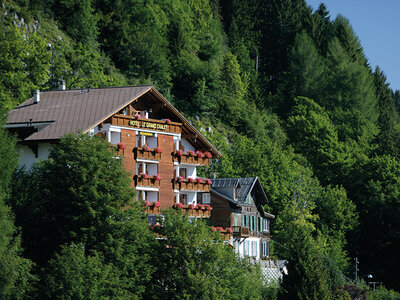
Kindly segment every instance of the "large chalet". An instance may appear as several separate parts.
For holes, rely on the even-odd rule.
[[[175,207],[188,212],[190,216],[209,218],[211,213],[210,200],[210,190],[211,180],[197,177],[196,167],[209,165],[211,159],[221,157],[219,151],[180,113],[152,86],[130,86],[124,87],[66,90],[35,92],[34,96],[10,112],[6,128],[18,136],[18,150],[21,154],[20,165],[29,168],[39,159],[47,159],[51,144],[57,143],[62,136],[68,133],[79,132],[102,136],[118,148],[118,154],[124,157],[123,161],[126,168],[132,175],[132,181],[139,199],[145,200],[148,206],[147,211],[150,216],[159,214],[161,209]]]

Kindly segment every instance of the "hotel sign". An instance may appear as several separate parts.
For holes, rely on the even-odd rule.
[[[161,124],[149,122],[143,121],[131,120],[130,122],[129,120],[129,125],[138,128],[154,130],[165,130],[167,129],[167,125],[165,124]]]

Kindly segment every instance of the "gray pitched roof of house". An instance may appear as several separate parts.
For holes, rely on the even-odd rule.
[[[246,201],[247,197],[251,192],[256,195],[256,198],[259,204],[264,204],[268,202],[268,199],[262,187],[258,177],[248,177],[246,178],[216,178],[212,179],[211,192],[218,194],[230,202],[235,205],[248,205]],[[237,199],[233,199],[229,191],[237,187]],[[274,218],[274,215],[264,212],[266,216]]]
[[[105,88],[55,91],[50,91],[40,92],[40,103],[34,103],[33,97],[29,99],[11,111],[8,116],[7,124],[24,123],[30,122],[34,123],[49,122],[49,126],[38,132],[32,134],[25,140],[51,140],[58,139],[67,133],[82,131],[86,132],[105,118],[111,114],[115,113],[133,100],[139,97],[151,89],[151,86],[136,86],[132,87]]]

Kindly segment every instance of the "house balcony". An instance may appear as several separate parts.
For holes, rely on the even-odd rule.
[[[221,238],[226,241],[231,239],[233,232],[232,228],[226,227],[228,228],[216,227],[212,227],[212,229],[215,233],[216,232],[220,233]]]
[[[160,180],[157,180],[157,176],[148,176],[146,179],[146,176],[142,175],[135,175],[134,178],[135,186],[138,187],[144,187],[159,188],[160,186]]]
[[[120,114],[116,114],[110,118],[111,120],[111,124],[117,126],[127,127],[145,130],[160,131],[168,132],[173,133],[182,133],[182,123],[172,122],[168,120],[147,119],[134,116],[129,116]]]
[[[268,231],[262,231],[261,236],[264,237],[270,237],[270,232]]]
[[[250,231],[248,227],[238,226],[233,226],[232,229],[233,229],[233,233],[234,237],[244,237],[242,238],[250,237]]]
[[[195,179],[195,180],[187,178],[185,179],[181,179],[177,178],[173,180],[173,189],[176,190],[183,190],[194,191],[209,192],[211,183],[207,180],[202,179],[202,180]]]
[[[178,162],[181,164],[188,164],[199,165],[208,166],[210,163],[211,154],[208,154],[209,158],[203,153],[196,152],[192,151],[190,153],[184,152],[181,149],[180,151],[176,151],[172,153],[174,162]]]
[[[157,148],[153,149],[146,148],[142,147],[135,147],[133,150],[135,159],[154,160],[160,160],[161,158],[161,152],[157,151]]]
[[[146,210],[145,213],[148,214],[157,214],[157,215],[161,213],[160,211],[160,207],[157,207],[153,205],[149,206],[146,206]]]
[[[211,206],[201,205],[186,205],[175,203],[172,207],[177,210],[181,210],[183,214],[188,214],[189,217],[206,218],[210,218],[211,216],[211,210],[212,210]]]

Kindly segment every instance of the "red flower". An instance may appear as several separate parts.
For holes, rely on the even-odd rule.
[[[183,207],[183,203],[174,203],[173,206],[173,208],[178,209],[182,209]]]
[[[148,145],[146,143],[143,147],[143,150],[146,151],[150,151],[150,149]]]
[[[212,181],[209,179],[205,179],[206,183],[210,185],[211,183],[212,185]]]
[[[160,181],[161,180],[161,176],[158,174],[157,173],[154,177],[154,178],[156,181]]]
[[[146,199],[145,201],[145,206],[149,206],[150,205],[148,201]]]
[[[165,119],[166,123],[169,123],[167,124],[171,123],[171,120],[170,119]]]
[[[196,153],[199,158],[203,158],[205,155],[200,151],[196,151]]]
[[[203,183],[203,179],[202,178],[198,178],[196,179],[199,184]]]
[[[182,150],[178,150],[177,153],[177,154],[180,158],[182,156],[184,151]]]
[[[216,232],[217,230],[217,229],[214,225],[212,228],[212,231]]]
[[[196,179],[192,178],[189,178],[189,181],[192,183],[194,183]]]
[[[210,159],[211,157],[212,159],[212,154],[209,152],[207,151],[204,153],[206,157]]]
[[[121,143],[119,143],[117,144],[118,148],[118,149],[123,150],[126,148],[125,144]]]
[[[194,157],[196,154],[194,151],[190,150],[188,152],[190,156]]]
[[[154,207],[160,207],[160,203],[158,202],[153,202]]]
[[[147,179],[148,178],[148,174],[144,173],[141,173],[138,175],[142,176],[143,179]]]
[[[178,178],[178,182],[183,182],[184,180],[183,176],[179,176]]]
[[[208,211],[211,211],[212,209],[211,205],[207,205],[209,204],[205,205],[205,209]]]
[[[155,152],[158,153],[162,153],[162,148],[159,146],[158,145],[155,149]]]
[[[195,206],[194,204],[190,204],[188,207],[188,208],[193,210]]]
[[[233,232],[232,228],[228,227],[230,228],[226,228],[227,232],[229,233],[233,233]]]

